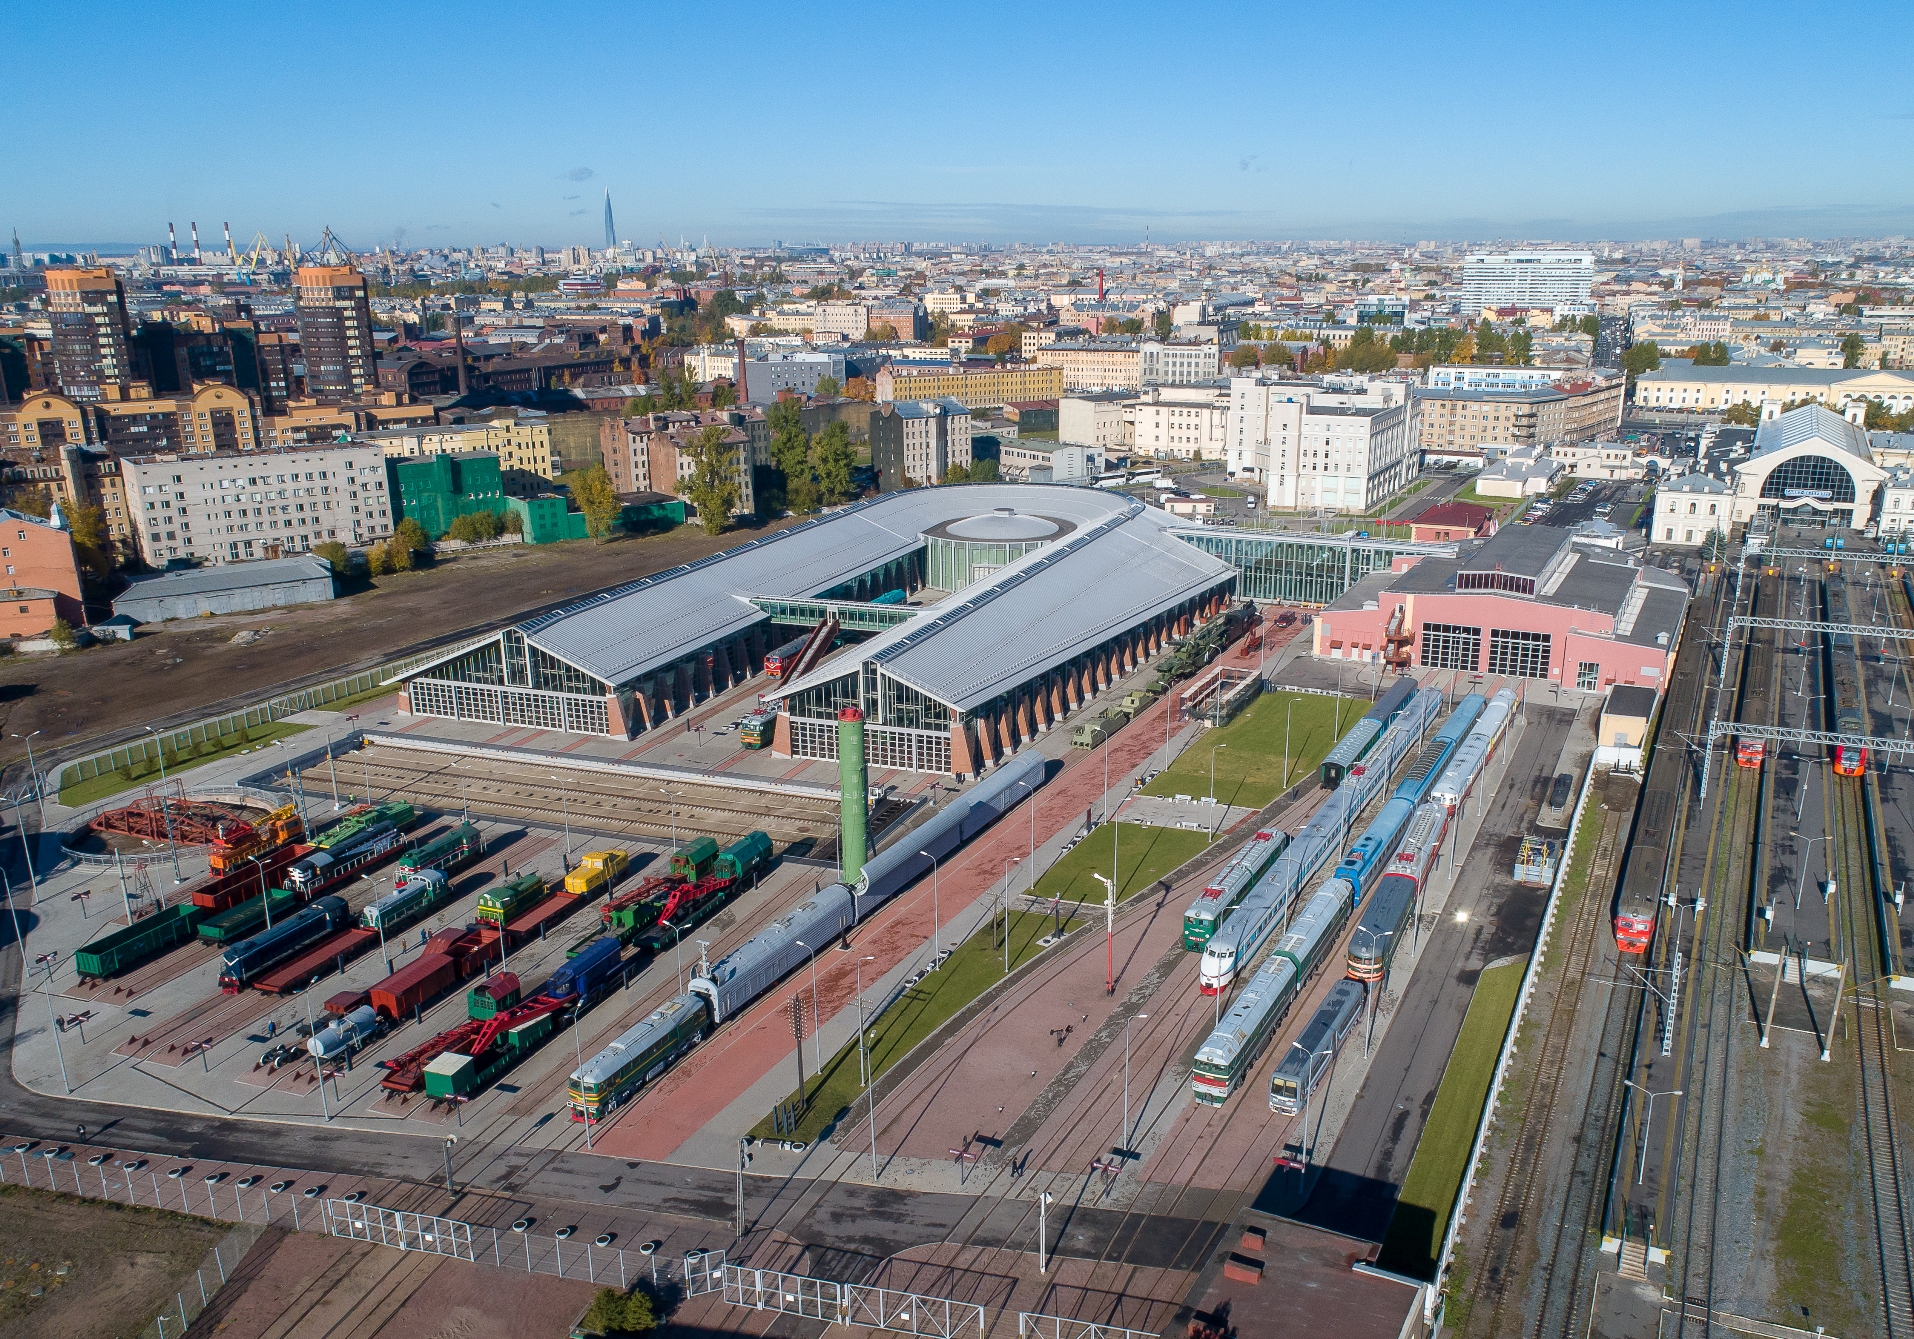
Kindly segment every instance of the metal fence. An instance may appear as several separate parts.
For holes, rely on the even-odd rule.
[[[1155,1333],[1135,1330],[1118,1326],[1078,1320],[1039,1313],[1020,1312],[1018,1320],[1018,1339],[1160,1339]]]
[[[330,1199],[326,1204],[326,1218],[330,1235],[385,1245],[403,1251],[416,1251],[449,1256],[470,1262],[474,1260],[471,1225],[455,1220],[411,1212],[391,1210],[358,1202]]]
[[[289,716],[351,698],[391,683],[423,664],[454,654],[464,647],[454,645],[413,656],[386,665],[274,697],[249,708],[173,730],[151,735],[65,765],[60,772],[59,788],[115,772],[128,779],[141,779],[150,771],[156,778],[163,749],[169,767],[191,764],[196,753],[210,754],[247,740],[250,732]]]
[[[865,1285],[857,1285],[764,1269],[727,1265],[723,1271],[723,1294],[725,1303],[837,1324],[883,1330],[938,1339],[953,1339],[974,1329],[980,1339],[985,1330],[983,1307],[977,1304]]]

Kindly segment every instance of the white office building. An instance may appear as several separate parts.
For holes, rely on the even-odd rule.
[[[1231,391],[1219,385],[1154,385],[1146,388],[1132,406],[1135,451],[1140,455],[1188,460],[1222,460],[1225,455],[1231,400]]]
[[[1424,385],[1427,389],[1516,392],[1545,389],[1564,376],[1561,368],[1526,366],[1463,365],[1441,365],[1428,368],[1424,376]]]
[[[1547,250],[1471,254],[1464,263],[1462,309],[1469,317],[1485,308],[1512,307],[1553,307],[1568,304],[1584,304],[1589,301],[1594,280],[1594,257],[1591,252]]]
[[[121,457],[121,471],[145,562],[163,568],[169,559],[188,558],[217,563],[289,556],[330,540],[359,546],[391,535],[397,507],[388,493],[385,460],[378,446],[356,443],[273,451],[225,452]]]
[[[1216,341],[1185,340],[1167,341],[1147,340],[1141,345],[1140,379],[1144,387],[1155,384],[1184,385],[1215,379],[1221,372],[1221,345]]]
[[[1262,482],[1271,508],[1363,511],[1373,507],[1404,487],[1418,470],[1413,400],[1405,383],[1393,380],[1344,379],[1315,383],[1231,377],[1226,428],[1226,467],[1234,477]]]

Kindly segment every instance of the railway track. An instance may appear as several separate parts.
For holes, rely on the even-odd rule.
[[[1532,1237],[1537,1199],[1548,1176],[1543,1153],[1554,1128],[1554,1118],[1571,1053],[1577,1018],[1584,999],[1597,944],[1603,941],[1611,890],[1631,809],[1610,804],[1605,813],[1592,860],[1589,881],[1570,921],[1561,927],[1569,936],[1563,970],[1547,1014],[1543,1035],[1532,1052],[1531,1093],[1521,1119],[1482,1247],[1483,1266],[1472,1273],[1466,1314],[1475,1317],[1488,1304],[1486,1327],[1470,1326],[1473,1333],[1501,1335],[1510,1331],[1509,1305],[1520,1305],[1523,1260]]]
[[[565,786],[546,777],[491,771],[466,774],[453,765],[457,760],[415,763],[394,750],[374,750],[352,769],[353,778],[381,797],[395,795],[435,808],[458,810],[469,802],[486,814],[548,826],[555,815],[587,830],[666,840],[709,832],[735,838],[753,830],[765,830],[780,847],[833,835],[839,825],[836,803],[795,797],[770,797],[727,804],[722,787],[702,786],[711,795],[696,795],[686,786],[669,793],[658,783],[598,778]]]

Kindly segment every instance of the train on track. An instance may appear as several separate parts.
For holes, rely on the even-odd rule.
[[[1044,783],[1046,759],[1028,751],[1013,758],[910,834],[910,838],[869,858],[856,885],[840,882],[825,886],[693,979],[686,993],[672,998],[571,1072],[567,1087],[572,1120],[594,1124],[628,1101],[715,1028],[739,1014],[817,949],[829,944],[960,847]]]
[[[1449,796],[1457,803],[1472,790],[1507,728],[1515,694],[1505,688],[1485,704],[1479,697],[1441,730],[1446,765],[1411,770],[1378,815],[1351,851],[1364,853],[1358,868],[1373,892],[1345,955],[1345,976],[1354,980],[1331,991],[1334,1000],[1384,977],[1449,828]],[[1194,1098],[1218,1106],[1241,1086],[1310,977],[1328,960],[1344,925],[1363,900],[1345,858],[1309,899],[1196,1054],[1191,1079]],[[1354,772],[1311,821],[1322,816],[1337,797],[1349,795],[1357,811],[1388,784],[1384,758],[1402,759],[1440,708],[1441,693],[1424,688],[1392,729],[1407,729],[1405,738],[1380,743],[1360,776]],[[1229,973],[1252,956],[1261,938],[1231,935],[1227,925],[1208,945],[1200,986],[1208,994],[1229,988],[1221,961],[1212,965],[1209,954],[1224,939],[1235,939]],[[1318,839],[1305,823],[1283,859]],[[1307,1065],[1295,1076],[1297,1093],[1313,1084],[1317,1071]],[[1246,906],[1282,872],[1282,859],[1245,901]],[[1231,921],[1248,929],[1247,910]],[[1338,1040],[1345,1029],[1331,1028],[1327,1035]],[[1428,757],[1427,747],[1417,754],[1418,763]],[[1320,854],[1302,877],[1322,862]]]
[[[1258,830],[1208,883],[1186,911],[1183,923],[1183,944],[1186,949],[1200,951],[1235,909],[1249,889],[1264,876],[1289,845],[1289,836],[1276,828]]]
[[[1294,903],[1318,868],[1341,850],[1358,817],[1371,800],[1383,794],[1395,767],[1408,757],[1440,710],[1443,695],[1433,688],[1416,691],[1362,760],[1350,764],[1343,781],[1293,835],[1289,847],[1243,898],[1235,912],[1205,945],[1197,981],[1203,994],[1227,992],[1239,971],[1286,922]]]
[[[1339,786],[1351,768],[1364,757],[1416,694],[1417,686],[1413,678],[1405,676],[1397,680],[1348,731],[1324,759],[1320,772],[1323,785],[1333,788]]]

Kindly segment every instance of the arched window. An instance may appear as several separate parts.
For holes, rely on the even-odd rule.
[[[1803,455],[1779,464],[1768,476],[1759,495],[1763,498],[1785,498],[1813,497],[1837,503],[1854,503],[1856,496],[1854,481],[1848,470],[1837,461],[1821,455]]]

